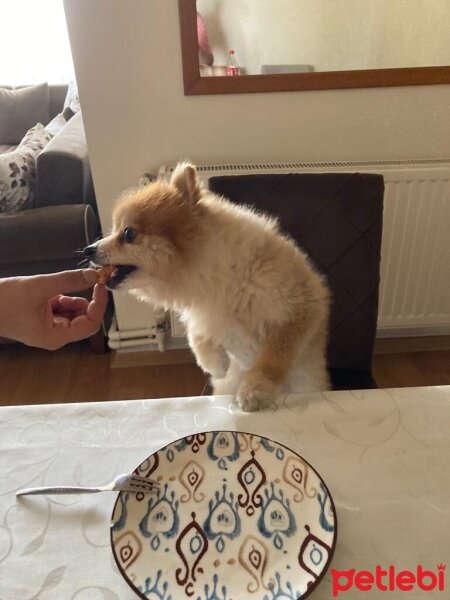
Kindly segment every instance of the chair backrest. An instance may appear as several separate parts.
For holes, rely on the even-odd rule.
[[[371,373],[372,360],[377,320],[384,184],[383,175],[335,173],[303,174],[286,174],[228,176],[212,177],[209,181],[209,186],[212,191],[226,197],[233,203],[252,206],[260,211],[278,218],[282,231],[290,236],[308,255],[318,271],[325,275],[332,295],[328,352],[328,365],[331,370],[343,370]]]

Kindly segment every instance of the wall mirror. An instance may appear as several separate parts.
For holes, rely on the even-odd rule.
[[[184,85],[185,95],[290,91],[438,84],[450,83],[450,38],[448,31],[450,16],[450,3],[446,0],[179,0],[179,9]],[[199,59],[198,12],[205,28],[214,59],[213,63],[201,53]],[[237,76],[226,76],[225,66],[229,49],[234,49],[241,74]]]

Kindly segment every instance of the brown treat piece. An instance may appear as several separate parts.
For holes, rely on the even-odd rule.
[[[100,284],[106,284],[115,274],[117,270],[113,265],[106,265],[97,269],[98,277],[97,283]]]

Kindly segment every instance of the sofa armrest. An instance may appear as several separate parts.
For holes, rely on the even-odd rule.
[[[79,112],[64,126],[46,146],[37,158],[36,169],[35,207],[41,207],[54,205],[75,204],[89,204],[96,210],[94,193],[84,128],[81,112]]]
[[[99,233],[99,221],[90,205],[75,205],[43,207],[5,214],[0,217],[0,277],[4,277],[55,272],[62,270],[75,268],[79,265],[80,257],[76,252],[93,242]]]

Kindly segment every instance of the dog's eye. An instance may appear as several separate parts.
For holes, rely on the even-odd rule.
[[[136,230],[132,228],[128,227],[124,230],[123,236],[123,240],[127,243],[131,243],[135,240],[136,236]]]

